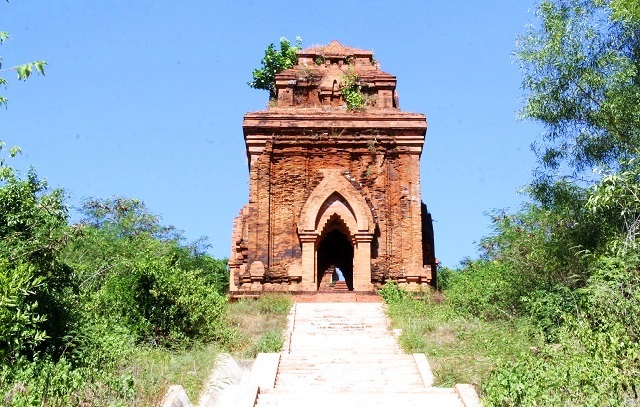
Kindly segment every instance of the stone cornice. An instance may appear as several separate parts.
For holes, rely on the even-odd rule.
[[[324,111],[317,109],[275,109],[249,113],[244,116],[243,127],[245,136],[254,133],[259,129],[259,133],[264,133],[270,129],[277,130],[295,129],[314,130],[318,129],[375,130],[411,130],[426,133],[427,126],[426,117],[422,114],[383,110],[373,110],[356,113],[333,111]]]

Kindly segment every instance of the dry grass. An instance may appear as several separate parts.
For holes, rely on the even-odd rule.
[[[259,352],[278,352],[282,345],[283,333],[287,323],[287,316],[292,304],[291,296],[280,294],[264,295],[257,299],[243,299],[230,305],[227,318],[229,325],[235,327],[239,333],[238,347],[233,352],[235,356],[243,358],[253,358]]]
[[[127,401],[126,406],[158,406],[170,385],[179,384],[183,386],[192,402],[196,402],[203,387],[214,366],[215,359],[219,352],[230,352],[238,359],[252,359],[259,351],[280,351],[282,332],[286,327],[287,315],[292,303],[288,296],[278,295],[269,295],[256,300],[249,299],[229,304],[226,323],[237,330],[236,340],[226,349],[222,349],[215,344],[197,346],[189,350],[178,351],[155,348],[138,348],[122,370],[123,375],[131,375],[135,384],[135,394],[132,399]]]
[[[531,328],[526,320],[496,321],[484,321],[476,318],[458,315],[445,301],[433,302],[426,299],[413,299],[407,298],[389,304],[388,311],[393,327],[403,329],[399,341],[404,350],[410,353],[425,353],[434,372],[436,386],[450,387],[458,383],[470,383],[479,388],[480,384],[501,361],[515,359],[520,352],[536,344],[536,340],[531,336]]]
[[[191,401],[197,401],[199,394],[203,388],[206,379],[213,368],[216,357],[220,350],[215,344],[204,345],[185,351],[172,351],[156,348],[144,348],[138,349],[125,369],[133,377],[135,384],[135,397],[126,404],[132,406],[148,406],[159,405],[169,386],[177,383],[184,387]]]

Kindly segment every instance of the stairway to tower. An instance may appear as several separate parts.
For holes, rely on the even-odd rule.
[[[261,388],[257,399],[256,406],[449,406],[466,406],[477,405],[477,397],[471,387],[437,388],[432,386],[433,377],[426,359],[422,354],[410,355],[402,353],[390,329],[381,303],[296,303],[291,311],[287,336],[280,358],[274,388]]]

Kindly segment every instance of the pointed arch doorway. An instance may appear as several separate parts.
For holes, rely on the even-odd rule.
[[[333,282],[343,279],[349,290],[353,290],[353,272],[354,250],[353,245],[350,238],[348,229],[338,215],[334,214],[329,220],[318,240],[317,251],[317,273],[316,278],[318,289],[326,272],[333,273]]]
[[[326,169],[321,171],[324,175],[323,179],[313,191],[302,208],[298,232],[302,247],[302,283],[305,290],[316,291],[327,267],[336,266],[344,273],[348,288],[355,291],[373,291],[371,280],[371,244],[374,237],[375,224],[372,212],[362,195],[346,176],[346,172],[339,169]]]

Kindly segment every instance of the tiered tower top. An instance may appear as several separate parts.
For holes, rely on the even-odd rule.
[[[380,70],[379,63],[374,59],[372,51],[343,46],[335,40],[325,46],[314,46],[297,52],[298,64],[276,75],[275,83],[276,89],[276,99],[270,108],[294,108],[344,107],[345,103],[342,90],[348,79],[354,79],[365,99],[365,107],[373,109],[398,109],[398,101],[396,91],[396,77]]]

